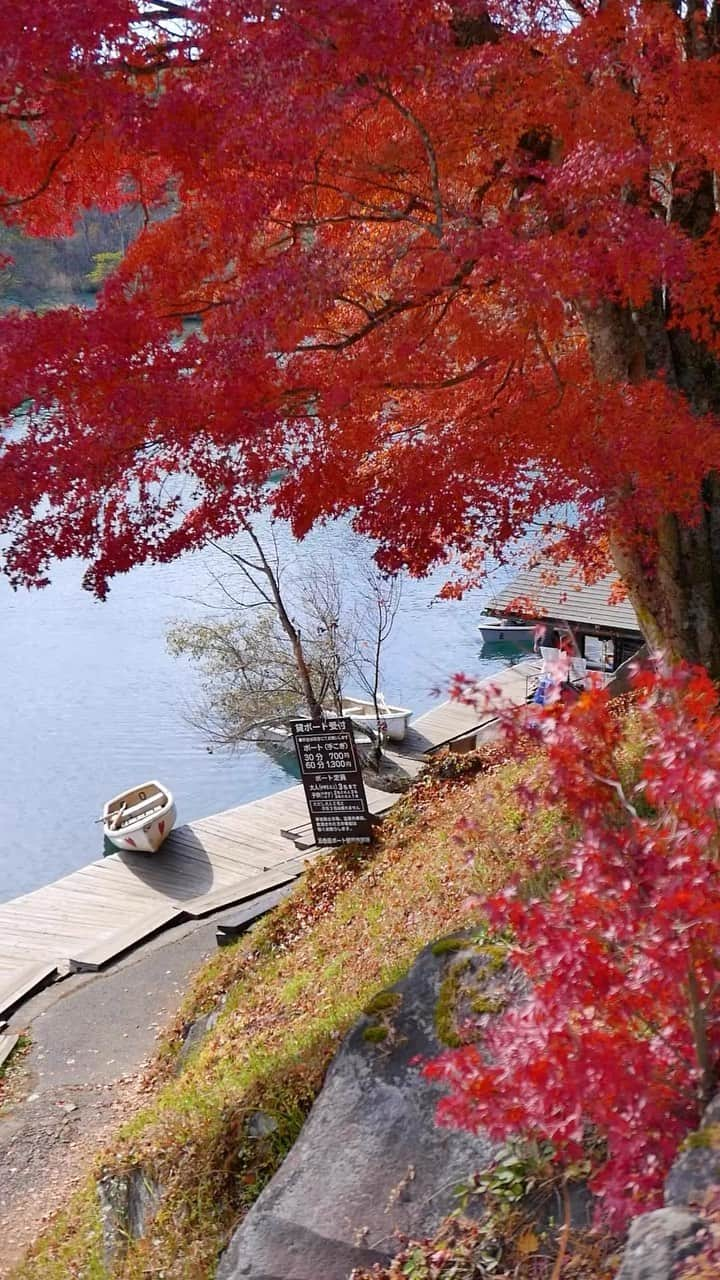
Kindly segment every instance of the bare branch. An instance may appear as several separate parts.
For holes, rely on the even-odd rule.
[[[628,799],[621,784],[618,780],[599,775],[591,771],[590,774],[593,780],[615,791],[620,801],[622,806],[634,820],[639,821],[639,815],[637,810]]]
[[[442,239],[443,231],[443,208],[439,177],[439,170],[436,152],[428,131],[411,108],[402,103],[387,86],[378,85],[374,86],[380,95],[392,103],[396,110],[414,127],[422,142],[427,157],[435,216],[435,234],[438,240]]]
[[[45,177],[36,189],[22,197],[11,197],[7,199],[0,200],[0,208],[7,208],[20,206],[37,198],[47,190],[58,167],[73,148],[78,138],[78,134],[74,132],[70,137],[67,143],[52,161]]]

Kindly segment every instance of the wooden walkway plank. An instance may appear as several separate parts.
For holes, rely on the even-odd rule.
[[[213,892],[184,905],[184,909],[188,915],[195,917],[209,914],[224,907],[250,899],[265,891],[291,882],[299,877],[304,870],[303,859],[296,857],[284,866],[246,880],[240,881],[234,886]]]
[[[8,1033],[10,1034],[0,1034],[0,1068],[2,1068],[7,1061],[17,1045],[20,1038],[19,1034]]]
[[[71,971],[75,972],[96,971],[109,962],[168,925],[179,922],[185,915],[184,906],[176,904],[169,904],[164,908],[157,908],[153,911],[145,914],[123,928],[116,930],[97,940],[91,945],[69,958]]]
[[[238,857],[234,857],[219,851],[213,845],[212,850],[212,864],[217,874],[235,876],[254,873],[255,869],[252,863],[244,862]],[[173,843],[171,851],[179,850],[185,859],[206,865],[208,860],[208,848],[200,847],[193,838],[183,838],[181,834]]]
[[[228,862],[232,862],[242,870],[243,866],[256,870],[266,869],[286,859],[287,843],[281,835],[280,819],[277,818],[275,828],[276,836],[272,842],[268,839],[260,840],[249,838],[230,839],[209,833],[204,837],[206,849],[215,857],[215,850]]]
[[[307,811],[305,806],[293,806],[268,807],[263,814],[242,815],[237,813],[231,816],[204,820],[192,825],[191,831],[200,838],[216,837],[240,840],[246,844],[261,847],[274,846],[278,841],[278,821],[299,816]]]
[[[27,965],[18,969],[10,980],[0,981],[0,1014],[7,1014],[24,999],[51,981],[57,975],[57,967],[54,963]]]
[[[241,838],[248,842],[255,840],[272,842],[277,839],[277,818],[280,813],[292,814],[303,810],[296,806],[284,806],[276,809],[268,806],[265,812],[242,815],[237,812],[231,815],[214,817],[191,824],[189,830],[200,839],[209,834],[234,838]]]
[[[193,837],[196,842],[196,848],[205,850],[208,855],[214,857],[216,851],[228,860],[240,864],[244,863],[253,866],[274,860],[281,848],[282,841],[275,825],[275,839],[271,841],[268,835],[258,839],[254,833],[245,834],[239,831],[234,836],[217,830],[208,829],[200,833],[196,829],[192,837],[185,837],[189,842]]]

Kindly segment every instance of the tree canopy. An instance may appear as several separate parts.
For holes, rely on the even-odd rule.
[[[70,0],[42,8],[2,0],[3,56],[0,66],[0,209],[6,222],[46,236],[69,232],[82,208],[140,204],[145,223],[93,307],[7,315],[0,320],[0,406],[10,427],[0,457],[0,529],[5,535],[7,572],[15,583],[43,582],[52,558],[78,554],[90,560],[87,584],[102,595],[112,574],[233,532],[272,467],[289,468],[272,501],[300,535],[318,518],[352,509],[357,527],[378,539],[385,566],[419,572],[454,549],[472,575],[512,537],[540,522],[557,555],[573,554],[591,574],[615,558],[650,636],[720,672],[720,490],[714,471],[720,452],[720,227],[716,171],[720,170],[720,18],[715,0],[474,0],[455,5],[433,0],[264,0],[228,5],[226,0]],[[553,516],[566,502],[574,506],[571,524]],[[11,415],[24,403],[30,418],[20,426]],[[180,337],[186,316],[202,323]]]

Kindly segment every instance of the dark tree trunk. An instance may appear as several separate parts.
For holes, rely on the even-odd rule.
[[[720,476],[713,471],[704,478],[698,498],[697,514],[691,523],[685,523],[669,510],[653,529],[627,530],[627,510],[632,501],[632,479],[624,478],[615,495],[609,495],[612,553],[616,567],[625,584],[645,635],[652,647],[667,652],[669,656],[704,665],[714,678],[720,679]],[[659,374],[684,393],[694,412],[720,414],[720,363],[683,332],[668,329],[664,303],[659,299],[636,316],[609,304],[585,319],[598,378],[633,382]],[[623,503],[623,519],[612,526],[613,504]]]
[[[625,583],[648,643],[672,656],[705,666],[714,678],[720,679],[720,476],[713,471],[703,479],[696,518],[687,524],[668,511],[654,529],[627,530],[626,512],[632,500],[632,477],[620,478],[617,493],[608,496],[612,552],[616,568]],[[720,363],[715,356],[683,330],[671,327],[672,297],[659,293],[640,312],[608,302],[582,313],[598,380],[625,383],[661,376],[668,384],[682,392],[694,413],[720,415]],[[715,178],[709,173],[702,176],[692,194],[673,201],[667,213],[690,237],[704,235],[715,213]],[[624,518],[612,526],[613,505],[623,502]]]
[[[651,565],[626,537],[616,536],[611,542],[615,565],[627,588],[644,634],[653,648],[664,651],[670,656],[705,666],[714,679],[720,679],[720,478],[714,472],[703,483],[704,508],[696,526],[683,525],[673,514],[665,515],[655,531],[656,551]]]

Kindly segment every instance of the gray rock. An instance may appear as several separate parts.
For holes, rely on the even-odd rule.
[[[268,1136],[277,1130],[278,1126],[277,1121],[270,1115],[267,1112],[259,1111],[252,1114],[246,1123],[246,1130],[249,1137],[256,1139],[261,1139]]]
[[[674,1280],[678,1264],[701,1250],[706,1232],[702,1220],[692,1213],[675,1208],[664,1208],[638,1217],[632,1224],[617,1280]]]
[[[685,1208],[701,1204],[708,1190],[720,1183],[720,1149],[709,1146],[693,1146],[681,1152],[673,1164],[666,1179],[664,1196],[666,1205]]]
[[[125,1175],[106,1175],[98,1180],[97,1187],[103,1239],[103,1258],[105,1266],[110,1270],[124,1257],[130,1240],[142,1238],[160,1203],[162,1189],[140,1168],[135,1168]]]
[[[673,1163],[665,1182],[665,1203],[670,1206],[691,1207],[702,1203],[708,1190],[720,1184],[720,1094],[716,1094],[705,1110],[699,1129],[692,1135]]]
[[[435,1034],[434,1012],[441,979],[458,953],[435,956],[429,947],[423,951],[406,978],[392,989],[401,998],[378,1017],[361,1019],[348,1036],[329,1070],[324,1086],[294,1147],[237,1231],[219,1266],[218,1280],[319,1280],[346,1280],[352,1268],[385,1261],[397,1250],[396,1233],[421,1237],[432,1234],[455,1204],[454,1188],[491,1160],[494,1149],[486,1137],[435,1126],[435,1109],[442,1089],[423,1078],[420,1058],[435,1057],[443,1048]],[[385,1039],[368,1040],[364,1034],[381,1021],[387,1032]]]
[[[219,1014],[219,1009],[215,1009],[193,1021],[186,1028],[182,1044],[175,1062],[175,1074],[180,1074],[193,1052],[198,1048],[206,1034],[216,1025]]]
[[[720,1093],[716,1093],[714,1097],[708,1105],[703,1115],[702,1122],[702,1127],[705,1128],[720,1126]]]

